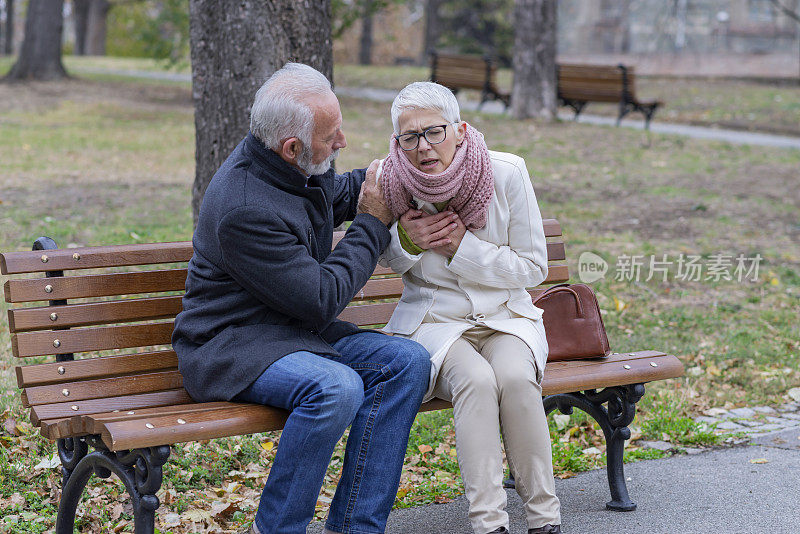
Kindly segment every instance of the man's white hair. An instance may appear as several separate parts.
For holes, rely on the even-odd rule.
[[[288,63],[271,75],[257,91],[251,111],[250,129],[254,136],[260,140],[269,148],[276,150],[280,148],[281,140],[296,136],[306,147],[310,148],[314,126],[313,113],[309,104],[309,97],[320,95],[332,90],[329,80],[321,73],[308,65],[297,63]]]
[[[460,122],[460,111],[458,102],[452,91],[441,85],[433,82],[413,82],[401,90],[394,100],[391,107],[391,117],[395,135],[399,133],[399,118],[402,113],[408,110],[421,109],[439,111],[446,120],[451,123]]]

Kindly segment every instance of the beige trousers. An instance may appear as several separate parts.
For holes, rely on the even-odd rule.
[[[560,503],[555,494],[550,436],[541,397],[541,386],[536,380],[536,364],[529,346],[516,336],[477,326],[467,331],[452,345],[443,362],[434,390],[436,396],[452,402],[454,409],[457,457],[469,505],[469,518],[475,534],[484,534],[509,524],[506,494],[502,486],[503,472],[501,448],[501,431],[508,461],[515,476],[517,491],[522,499],[529,529],[548,524],[560,524]]]

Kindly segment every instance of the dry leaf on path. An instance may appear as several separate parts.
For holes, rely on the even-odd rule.
[[[752,459],[751,458],[750,463],[755,464],[764,464],[769,462],[769,460],[765,458],[758,458],[756,459]]]

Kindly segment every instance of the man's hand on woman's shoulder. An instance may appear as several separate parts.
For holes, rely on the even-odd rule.
[[[380,220],[388,226],[393,222],[394,218],[386,203],[383,192],[377,177],[377,171],[379,164],[379,160],[373,160],[367,170],[366,178],[362,184],[358,201],[358,213],[366,213],[372,215]]]

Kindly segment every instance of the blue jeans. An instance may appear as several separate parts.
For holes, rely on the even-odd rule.
[[[329,511],[326,527],[335,532],[353,534],[382,533],[395,498],[407,445],[409,431],[428,385],[430,362],[428,352],[416,342],[373,332],[365,332],[344,337],[332,345],[341,357],[322,356],[303,351],[289,354],[276,361],[251,385],[234,399],[283,408],[292,411],[282,432],[274,462],[262,494],[255,522],[262,534],[304,534],[314,512],[317,499],[334,447],[347,427],[351,425],[341,477]]]

